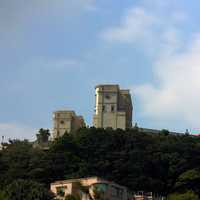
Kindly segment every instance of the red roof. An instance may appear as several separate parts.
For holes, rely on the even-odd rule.
[[[200,134],[193,134],[193,136],[200,136]]]

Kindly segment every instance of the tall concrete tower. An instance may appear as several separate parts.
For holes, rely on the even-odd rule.
[[[105,128],[110,127],[114,129],[120,128],[123,129],[130,128],[132,125],[132,103],[131,96],[129,90],[121,90],[118,85],[97,85],[95,88],[95,113],[93,117],[93,125],[98,128]]]
[[[65,110],[61,110],[53,113],[53,137],[54,139],[63,135],[64,135],[65,132],[70,133],[70,132],[74,132],[81,128],[85,126],[85,124],[84,120],[82,116],[77,116],[74,111]]]

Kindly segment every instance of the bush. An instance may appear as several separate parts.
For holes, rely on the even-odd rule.
[[[186,192],[181,194],[177,193],[172,194],[168,196],[168,200],[198,200],[199,199],[198,196],[199,195],[197,195],[192,191],[188,191]]]
[[[7,186],[5,190],[6,195],[8,198],[8,200],[34,200],[53,200],[53,196],[43,185],[33,181],[27,180],[16,180]]]

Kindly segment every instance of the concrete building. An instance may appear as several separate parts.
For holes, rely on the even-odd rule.
[[[98,128],[104,128],[111,127],[114,129],[120,128],[122,129],[131,128],[132,124],[132,103],[131,96],[129,90],[123,90],[119,88],[119,85],[97,85],[95,88],[95,113],[93,117],[93,125]]]
[[[121,186],[115,183],[102,179],[98,177],[88,177],[90,178],[73,179],[61,181],[57,181],[53,183],[51,183],[50,190],[56,195],[55,199],[62,200],[64,200],[67,195],[71,195],[78,196],[80,200],[88,200],[95,199],[95,193],[97,196],[97,192],[100,196],[101,194],[101,199],[106,200],[130,200],[132,199],[128,192],[126,187]]]
[[[160,196],[161,195],[154,194],[151,192],[137,191],[139,192],[135,192],[133,195],[133,200],[164,200],[164,197]]]
[[[85,126],[85,124],[84,120],[82,116],[77,116],[74,111],[62,110],[61,111],[57,111],[53,113],[53,137],[54,139],[61,136],[66,132],[71,133],[69,132],[74,132],[81,128]]]

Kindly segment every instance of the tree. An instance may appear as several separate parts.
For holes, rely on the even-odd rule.
[[[9,200],[5,192],[4,191],[0,191],[0,200]]]
[[[192,190],[198,194],[200,197],[200,169],[196,168],[196,169],[187,170],[187,171],[181,174],[178,178],[174,187],[176,191]]]
[[[77,196],[70,194],[68,194],[65,198],[65,200],[79,200],[81,199]]]
[[[9,143],[6,149],[5,149],[1,152],[0,163],[1,165],[0,170],[2,170],[2,173],[0,173],[0,176],[1,184],[5,185],[12,182],[13,180],[18,179],[24,179],[28,178],[29,168],[29,162],[31,157],[32,145],[27,141],[11,140],[13,141],[9,141]]]
[[[162,129],[160,132],[160,133],[165,135],[165,136],[169,135],[169,131],[166,129]]]
[[[27,180],[22,180],[22,179],[20,180],[16,180],[14,181],[5,188],[5,192],[7,197],[8,197],[8,200],[47,200],[53,200],[53,196],[43,185],[36,182]]]
[[[181,193],[188,190],[192,190],[196,194],[200,196],[200,168],[200,138],[182,134],[178,135],[163,133],[153,133],[143,132],[133,129],[122,130],[118,129],[117,130],[97,128],[84,128],[77,131],[76,134],[66,134],[50,143],[48,151],[38,148],[33,148],[32,142],[15,140],[10,141],[0,153],[0,190],[4,190],[4,187],[8,185],[13,181],[20,179],[34,181],[44,184],[47,189],[51,182],[58,180],[91,176],[98,176],[115,182],[128,187],[131,191],[150,191],[161,194],[165,196],[170,193]],[[44,134],[44,129],[39,133]]]
[[[39,134],[36,134],[37,140],[37,141],[39,144],[42,143],[47,143],[49,139],[50,134],[49,129],[42,129],[42,127],[39,131]]]
[[[168,196],[167,200],[198,200],[199,199],[198,196],[199,195],[197,195],[192,191],[188,191],[182,194],[178,193],[176,193],[172,194]]]

